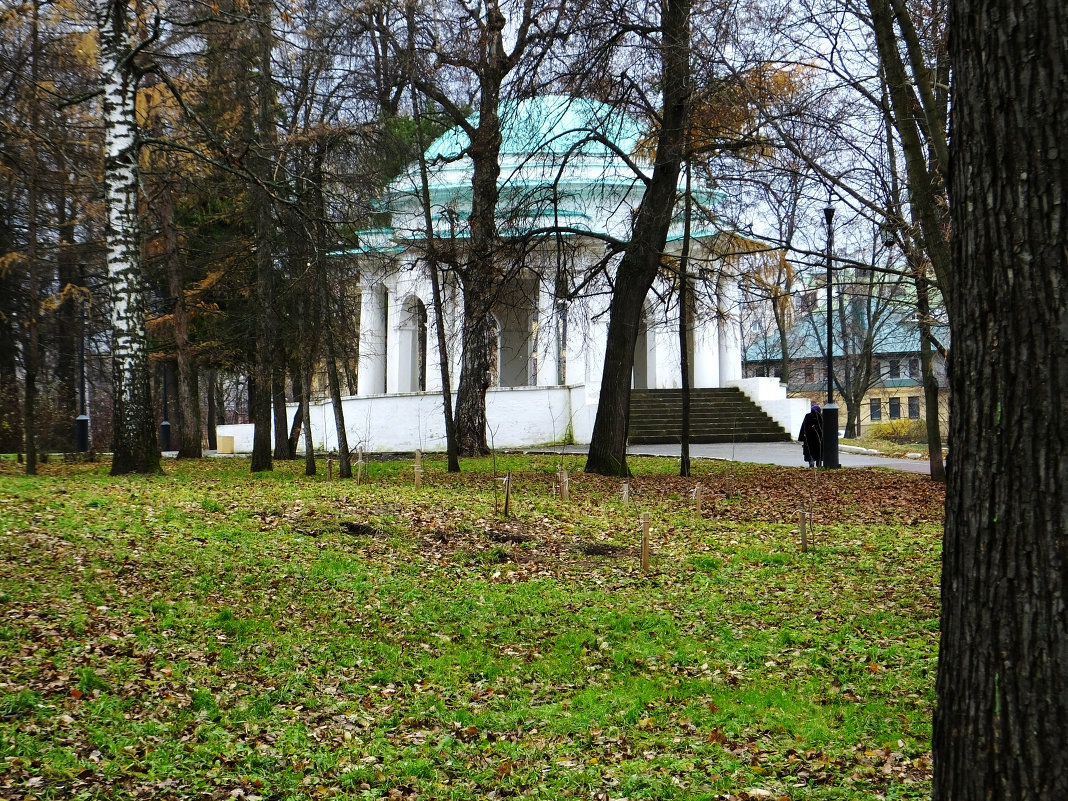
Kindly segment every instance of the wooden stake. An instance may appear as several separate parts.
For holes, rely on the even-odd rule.
[[[510,470],[504,478],[504,504],[503,515],[507,518],[510,514],[510,490],[511,486],[510,475]]]
[[[630,480],[629,478],[624,481],[622,485],[621,493],[622,497],[622,502],[624,506],[629,505],[630,487]]]
[[[422,472],[422,468],[418,463],[414,469],[414,489],[418,491],[421,487]]]
[[[800,529],[801,551],[802,553],[806,553],[808,549],[807,526],[807,514],[805,508],[802,507],[799,514],[800,518]]]
[[[649,568],[650,554],[649,531],[650,526],[649,521],[649,513],[643,513],[641,517],[642,530],[641,551],[641,570],[643,574],[648,572]]]
[[[703,505],[702,490],[702,486],[699,484],[697,484],[694,491],[695,499],[695,503],[698,514],[702,514]]]
[[[569,479],[566,469],[560,466],[557,473],[560,490],[560,498],[562,502],[569,502]]]
[[[328,464],[327,462],[328,472],[328,480],[333,481],[333,467],[334,463],[332,458],[328,458]]]
[[[363,445],[357,447],[357,485],[360,486],[362,479],[362,470],[364,462],[364,454]]]

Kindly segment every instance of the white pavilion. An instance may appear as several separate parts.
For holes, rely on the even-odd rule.
[[[643,131],[631,117],[595,100],[550,95],[502,104],[498,225],[504,244],[500,268],[504,284],[490,311],[496,339],[491,390],[487,394],[488,439],[493,447],[519,448],[556,443],[588,444],[596,414],[604,356],[613,261],[606,258],[608,240],[626,241],[644,189],[643,176],[652,172]],[[357,394],[342,399],[349,446],[374,451],[444,450],[444,422],[435,320],[427,254],[427,222],[419,164],[414,164],[389,185],[384,202],[390,227],[361,231],[357,247],[339,257],[352,260],[359,276],[360,318]],[[738,386],[790,432],[807,409],[786,400],[785,388],[775,379],[743,379],[737,304],[739,293],[734,263],[724,252],[729,238],[698,224],[691,233],[691,269],[699,278],[693,332],[689,341],[692,387]],[[438,137],[426,151],[432,234],[437,250],[462,255],[468,232],[472,172],[464,130],[458,126]],[[633,387],[640,389],[669,389],[681,386],[677,299],[668,270],[649,291],[634,360]],[[460,373],[460,294],[456,281],[445,280],[443,291],[450,380],[454,390]],[[330,399],[311,405],[311,432],[317,450],[337,451]],[[251,451],[251,426],[224,426],[218,433],[234,436],[236,452]],[[681,214],[669,237],[667,256],[679,253],[682,240]],[[706,205],[716,202],[714,194],[705,189],[698,198]]]

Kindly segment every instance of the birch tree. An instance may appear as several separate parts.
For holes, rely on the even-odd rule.
[[[135,103],[138,74],[134,57],[146,40],[136,41],[129,21],[130,7],[124,0],[95,0],[93,7],[98,29],[102,120],[104,131],[104,176],[106,262],[111,294],[111,338],[114,423],[112,475],[161,472],[159,447],[157,443],[149,377],[147,337],[145,331],[143,284],[139,227],[138,138]]]

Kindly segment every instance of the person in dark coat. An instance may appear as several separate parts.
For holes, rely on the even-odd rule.
[[[798,439],[803,445],[803,457],[810,467],[815,466],[822,466],[823,458],[822,452],[823,440],[823,420],[820,405],[813,403],[810,411],[804,418]]]

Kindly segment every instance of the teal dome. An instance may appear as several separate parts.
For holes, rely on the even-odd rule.
[[[613,149],[602,142],[584,141],[595,134],[604,138],[628,155],[634,151],[642,136],[642,130],[632,118],[609,105],[587,98],[574,98],[563,95],[547,95],[516,101],[501,102],[500,113],[502,140],[501,157],[548,156],[563,156],[576,150],[586,156],[607,157],[613,154]],[[425,153],[428,162],[458,159],[469,144],[469,138],[461,126],[455,126],[434,141]],[[478,126],[479,113],[467,117],[472,126]]]

